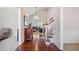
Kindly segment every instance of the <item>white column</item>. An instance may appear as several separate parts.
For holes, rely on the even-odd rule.
[[[19,35],[19,46],[21,43],[21,10],[22,9],[18,8],[18,23]]]
[[[61,7],[60,10],[60,49],[63,50],[63,7]]]

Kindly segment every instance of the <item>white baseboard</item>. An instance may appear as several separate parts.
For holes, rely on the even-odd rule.
[[[64,43],[79,43],[79,40],[74,40],[76,39],[72,40],[65,40]]]

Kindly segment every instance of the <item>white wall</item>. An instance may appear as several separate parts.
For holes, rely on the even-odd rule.
[[[0,51],[1,51],[4,50],[2,51],[10,50],[8,51],[15,50],[16,49],[18,45],[17,36],[17,30],[18,26],[17,28],[18,22],[18,8],[0,8],[0,29],[3,28],[7,27],[12,29],[12,33],[11,37],[8,38],[2,41],[0,41]]]
[[[77,7],[66,7],[62,10],[64,11],[63,14],[63,18],[64,24],[63,22],[64,30],[64,43],[79,43],[79,8]]]
[[[52,41],[51,42],[56,44],[56,46],[60,48],[60,8],[56,7],[52,8],[49,8],[48,13],[49,13],[49,17],[54,17],[54,22],[51,23],[48,28],[49,28],[49,31],[51,28],[54,34],[54,38],[50,40]]]
[[[0,10],[0,30],[2,26],[2,22],[3,16],[1,15],[3,15],[2,11],[3,11],[1,7]]]
[[[17,24],[18,20],[18,13],[16,12],[18,12],[17,8],[2,8],[2,12],[1,10],[2,14],[1,12],[2,20],[1,18],[2,24],[3,29],[5,27],[11,28],[12,30],[12,36],[17,36],[17,28],[18,22]]]

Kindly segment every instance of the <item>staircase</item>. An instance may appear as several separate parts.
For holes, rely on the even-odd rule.
[[[48,27],[54,20],[54,18],[52,17],[49,19],[48,20],[44,25],[45,31],[45,37],[44,35],[45,39],[46,40],[44,40],[46,45],[50,45],[50,38],[53,38],[54,36],[54,35],[51,30],[51,33],[49,33]]]

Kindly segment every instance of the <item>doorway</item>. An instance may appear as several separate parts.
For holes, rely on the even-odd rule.
[[[51,51],[49,50],[53,51],[58,50],[58,52],[61,48],[60,47],[61,40],[60,42],[60,32],[59,34],[60,30],[60,25],[59,27],[60,23],[60,19],[59,21],[60,17],[60,8],[56,7],[27,7],[25,8],[21,8],[21,18],[22,24],[21,25],[23,26],[24,32],[23,30],[24,34],[23,33],[24,37],[24,42],[21,46],[20,45],[21,51],[22,49],[28,51],[28,50],[32,51],[33,49],[35,52],[35,48],[37,51],[43,50],[41,51],[47,51],[45,50],[49,51],[47,50]],[[26,36],[28,36],[25,32],[25,28],[28,28],[30,26],[27,24],[31,24],[32,32],[33,35],[31,36],[33,36],[31,41],[31,39],[29,40],[25,39]],[[26,44],[24,46],[26,47],[28,48],[22,48],[21,47],[23,47],[23,44]],[[53,22],[50,20],[55,20]],[[32,48],[30,49],[28,47]],[[52,24],[49,24],[50,23]],[[47,25],[48,24],[50,25]],[[53,36],[50,36],[51,35]]]

